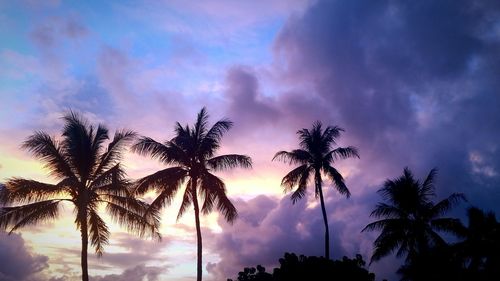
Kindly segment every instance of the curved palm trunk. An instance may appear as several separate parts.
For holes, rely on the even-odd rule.
[[[199,212],[199,207],[197,198],[196,185],[195,180],[192,184],[192,189],[193,203],[195,215],[195,220],[197,236],[197,281],[201,281],[202,279],[202,239],[200,223]]]
[[[87,281],[89,280],[88,273],[88,263],[87,259],[88,241],[88,232],[87,221],[88,220],[84,219],[82,220],[81,229],[82,244],[81,255],[81,259],[82,277],[82,281]],[[86,218],[86,214],[82,217]]]
[[[315,179],[316,189],[319,193],[322,212],[324,222],[325,230],[325,257],[326,259],[330,259],[329,235],[329,229],[326,210],[324,202],[324,200],[322,188],[321,179],[320,175],[318,171],[316,171]]]

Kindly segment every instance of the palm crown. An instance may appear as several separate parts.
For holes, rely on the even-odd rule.
[[[157,212],[145,213],[148,205],[132,197],[128,189],[129,183],[125,178],[125,174],[119,162],[125,145],[135,137],[135,133],[125,130],[116,132],[113,139],[104,150],[104,142],[109,139],[108,131],[102,124],[97,127],[89,125],[78,114],[71,112],[64,116],[65,125],[63,129],[61,142],[42,131],[36,132],[24,142],[23,147],[43,162],[50,173],[58,182],[51,184],[20,178],[9,179],[0,193],[0,201],[3,206],[0,212],[0,228],[12,232],[22,227],[56,219],[59,214],[62,201],[73,203],[76,215],[75,222],[82,235],[82,280],[88,280],[87,265],[87,249],[88,237],[97,254],[102,255],[104,247],[108,242],[110,231],[98,211],[102,203],[113,219],[130,231],[142,236],[147,235],[158,237],[159,218]]]
[[[186,183],[186,187],[177,218],[180,218],[192,203],[194,207],[198,242],[198,280],[201,280],[201,233],[199,219],[199,212],[198,195],[202,198],[201,213],[208,214],[215,208],[220,211],[227,221],[232,222],[237,216],[237,210],[226,195],[226,188],[224,183],[219,177],[215,176],[213,172],[239,167],[250,168],[252,164],[250,157],[244,155],[232,154],[215,156],[223,135],[231,128],[232,122],[226,119],[222,119],[209,128],[207,111],[204,107],[198,114],[196,122],[193,127],[176,123],[175,130],[175,137],[163,143],[158,142],[148,137],[141,137],[137,143],[131,148],[139,154],[148,155],[159,160],[165,164],[172,166],[138,180],[136,190],[139,195],[151,190],[157,191],[158,195],[150,205],[150,210],[158,210],[170,203],[179,189]]]
[[[440,217],[446,214],[453,206],[466,199],[462,193],[454,193],[447,198],[435,203],[431,200],[435,195],[435,187],[434,182],[437,171],[433,168],[423,182],[416,180],[409,169],[405,168],[402,176],[393,180],[387,180],[378,192],[386,202],[377,204],[370,216],[380,219],[367,225],[362,231],[382,230],[380,234],[374,243],[374,251],[371,261],[375,261],[397,250],[396,255],[400,257],[406,254],[406,261],[411,262],[421,253],[428,251],[433,246],[445,245],[445,242],[437,231],[456,232],[460,230],[460,220]]]

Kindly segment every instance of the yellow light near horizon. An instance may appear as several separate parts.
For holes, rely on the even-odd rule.
[[[0,153],[0,182],[4,182],[8,179],[14,177],[20,177],[24,178],[37,180],[42,181],[48,181],[47,171],[43,168],[43,164],[36,160],[28,160],[21,158],[17,158],[8,154]]]

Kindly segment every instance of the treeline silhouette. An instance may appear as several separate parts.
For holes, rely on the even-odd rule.
[[[293,253],[285,253],[283,258],[279,259],[280,266],[273,269],[272,274],[267,272],[263,266],[257,265],[256,267],[244,268],[244,270],[238,273],[237,281],[290,281],[315,280],[319,281],[336,280],[367,281],[375,281],[375,274],[369,272],[365,267],[365,262],[359,254],[354,259],[350,259],[344,256],[341,260],[333,260],[322,257],[309,256],[309,257],[302,255],[298,256]],[[227,279],[227,281],[233,281],[233,279]]]
[[[183,188],[182,199],[178,214],[179,219],[192,204],[194,212],[197,242],[197,281],[202,280],[202,238],[200,217],[216,210],[231,224],[237,217],[237,210],[226,194],[226,184],[214,173],[239,167],[252,168],[252,158],[239,154],[217,155],[223,135],[234,125],[229,119],[222,119],[209,126],[207,110],[202,107],[193,126],[175,123],[173,138],[160,142],[129,130],[116,131],[112,138],[104,125],[92,125],[79,114],[71,111],[63,116],[64,124],[59,140],[42,131],[37,131],[26,139],[22,147],[43,163],[50,174],[58,182],[51,184],[13,176],[0,186],[0,230],[12,232],[27,226],[57,219],[63,202],[74,206],[75,224],[81,236],[81,259],[82,281],[89,281],[87,257],[89,243],[99,257],[103,254],[105,245],[109,244],[110,232],[99,211],[103,207],[113,220],[140,237],[148,236],[160,239],[160,211],[171,203],[176,194]],[[374,251],[370,264],[392,254],[405,259],[398,271],[403,280],[477,280],[481,281],[500,280],[500,227],[495,215],[473,207],[468,208],[468,224],[464,225],[459,219],[444,216],[454,207],[465,200],[464,194],[456,193],[435,203],[435,179],[437,172],[434,168],[423,181],[416,180],[410,170],[405,168],[402,176],[385,182],[378,192],[382,198],[370,215],[376,219],[362,230],[381,232],[374,242]],[[237,280],[374,280],[375,276],[364,268],[365,263],[360,255],[351,260],[346,257],[339,261],[330,260],[329,227],[323,193],[324,181],[329,180],[333,189],[348,198],[351,194],[341,173],[333,166],[339,160],[360,156],[356,147],[335,147],[343,129],[336,126],[324,126],[318,120],[311,128],[298,130],[299,148],[289,151],[280,151],[272,158],[296,166],[282,178],[281,184],[285,192],[292,192],[291,199],[293,203],[305,196],[308,187],[313,186],[315,196],[319,199],[324,223],[324,257],[309,257],[286,254],[280,261],[280,267],[267,274],[262,266],[244,269]],[[131,143],[133,152],[156,159],[167,167],[134,181],[129,179],[120,162],[126,149]],[[156,198],[149,204],[139,198],[150,191],[156,192]],[[456,243],[448,243],[440,233],[455,236]]]

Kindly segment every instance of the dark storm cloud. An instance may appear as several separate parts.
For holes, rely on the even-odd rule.
[[[21,235],[15,233],[8,235],[4,232],[0,232],[0,280],[9,281],[19,281],[28,280],[28,278],[33,278],[33,274],[37,273],[47,268],[48,268],[48,257],[41,255],[33,255],[27,248]],[[33,281],[37,279],[29,279]]]
[[[500,99],[498,78],[500,71],[498,66],[500,43],[498,28],[500,6],[493,1],[419,1],[415,2],[375,1],[320,1],[302,16],[290,19],[276,40],[275,51],[285,68],[282,78],[284,82],[305,81],[312,82],[316,91],[328,104],[331,111],[326,113],[324,119],[333,119],[347,129],[352,136],[349,140],[363,151],[359,169],[367,173],[376,164],[385,177],[394,177],[406,164],[423,174],[436,165],[440,169],[441,194],[457,191],[469,192],[474,204],[486,203],[488,208],[496,208],[494,202],[500,200],[498,189],[500,164],[498,143],[500,132],[496,127],[500,122]],[[491,192],[483,192],[486,185],[491,186]]]

